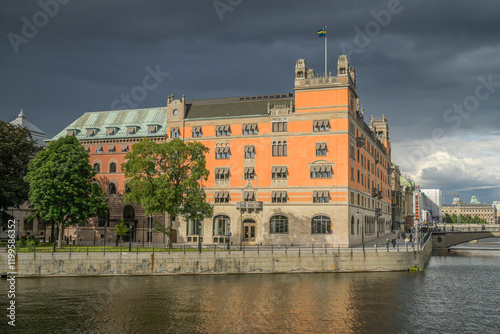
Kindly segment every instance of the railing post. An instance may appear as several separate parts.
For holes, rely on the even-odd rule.
[[[299,255],[301,253],[300,248],[300,244],[299,246],[298,251]]]
[[[273,243],[271,246],[271,253],[273,253]]]
[[[138,248],[139,248],[137,244],[136,254],[138,255]]]
[[[216,244],[214,244],[214,254],[216,254]]]
[[[89,246],[87,244],[87,256],[88,254]]]
[[[258,247],[258,255],[260,252],[260,245],[258,244],[257,243]]]
[[[71,255],[71,252],[72,248],[70,244],[70,250],[69,255]]]
[[[184,254],[186,254],[186,247],[185,243],[183,247],[184,249]]]
[[[287,252],[287,245],[285,243],[285,255]]]
[[[375,246],[375,252],[378,252],[377,245],[376,243]]]
[[[314,253],[314,244],[312,244],[312,253]]]

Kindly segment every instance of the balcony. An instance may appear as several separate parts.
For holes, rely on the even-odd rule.
[[[375,215],[376,217],[380,217],[382,215],[382,211],[381,208],[376,208],[375,211]]]
[[[249,211],[256,210],[262,210],[263,206],[263,202],[257,201],[239,201],[241,202],[236,202],[236,208],[239,210],[245,210]]]
[[[378,189],[374,188],[372,188],[372,195],[373,197],[377,197],[378,195]]]

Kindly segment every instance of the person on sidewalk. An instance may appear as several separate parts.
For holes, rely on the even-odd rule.
[[[386,240],[387,251],[388,249],[389,251],[389,244],[390,242],[388,237]]]
[[[395,249],[396,244],[396,240],[393,236],[392,241],[393,249]]]

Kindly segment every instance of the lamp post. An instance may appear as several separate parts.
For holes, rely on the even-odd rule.
[[[357,216],[361,215],[362,221],[362,242],[363,252],[365,252],[364,234],[364,225],[365,225],[363,217],[361,212],[358,211],[356,214],[356,216]]]
[[[142,243],[142,247],[144,247],[144,242],[145,230],[145,226],[146,222],[144,220],[143,222],[143,230]]]
[[[130,220],[129,225],[129,252],[131,251],[131,247],[132,235],[132,226],[133,224]]]
[[[197,220],[198,234],[198,250],[201,255],[202,250],[201,235],[202,237],[201,228],[201,221],[199,220]]]
[[[227,233],[227,250],[230,250],[230,239],[231,235],[230,228],[230,223],[228,222],[226,233]]]

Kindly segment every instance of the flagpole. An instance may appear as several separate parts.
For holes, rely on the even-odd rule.
[[[327,77],[328,76],[327,71],[327,26],[325,26],[325,77]]]

